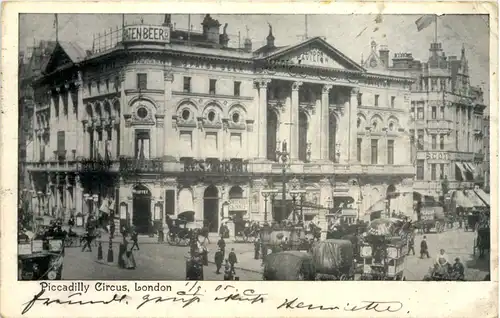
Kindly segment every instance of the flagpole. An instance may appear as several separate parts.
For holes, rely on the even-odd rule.
[[[54,23],[56,35],[56,42],[58,42],[58,14],[55,14],[55,19]]]
[[[308,36],[308,18],[306,13],[305,18],[305,40],[307,40]]]
[[[191,16],[192,15],[188,14],[188,35],[187,33],[188,39],[188,46],[190,42],[191,24]]]
[[[438,17],[436,13],[435,18],[435,41],[433,42],[437,43],[437,28],[438,30],[437,23],[438,19],[437,19]]]

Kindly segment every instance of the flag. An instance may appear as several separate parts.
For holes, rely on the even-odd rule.
[[[415,21],[415,22],[418,32],[419,32],[424,29],[430,25],[434,22],[435,22],[437,16],[435,15],[424,15]]]
[[[56,14],[54,14],[54,20],[53,27],[56,28],[57,28],[58,20],[58,15]]]

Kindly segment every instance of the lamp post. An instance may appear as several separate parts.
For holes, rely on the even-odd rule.
[[[50,201],[51,193],[49,189],[46,193],[47,199],[47,215],[52,216],[53,216],[50,210],[51,210],[51,206]]]
[[[306,192],[305,190],[301,189],[293,189],[291,190],[290,191],[290,195],[292,196],[293,204],[293,210],[292,214],[293,222],[295,225],[296,219],[296,198],[305,194]]]
[[[357,223],[359,223],[360,209],[362,203],[361,198],[358,198],[357,203],[356,201],[357,205]]]
[[[41,201],[43,194],[42,190],[37,192],[38,206],[38,215],[41,216]]]
[[[386,199],[384,201],[386,209],[386,212],[388,216],[386,217],[392,217],[390,216],[389,205],[389,201],[390,200]]]
[[[262,196],[264,197],[265,207],[264,221],[267,223],[267,207],[268,197],[272,196],[271,197],[271,201],[278,192],[278,190],[274,189],[265,189],[261,191]]]
[[[280,216],[284,217],[286,214],[286,167],[289,153],[287,151],[287,143],[285,139],[282,143],[282,150],[276,152],[280,160],[281,158],[282,166],[282,215]]]

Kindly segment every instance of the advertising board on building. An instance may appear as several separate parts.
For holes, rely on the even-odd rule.
[[[165,44],[170,42],[170,28],[165,26],[145,25],[131,25],[124,28],[123,38],[124,42],[152,42]]]

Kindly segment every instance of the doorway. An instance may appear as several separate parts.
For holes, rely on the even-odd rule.
[[[151,193],[148,188],[143,185],[137,185],[132,189],[133,195],[133,224],[135,227],[137,232],[141,234],[148,234],[152,231],[151,214]]]
[[[204,224],[208,225],[209,232],[214,233],[218,233],[219,221],[218,213],[219,209],[219,202],[218,191],[215,186],[211,185],[205,190],[204,195],[204,208],[203,212],[204,218]]]

